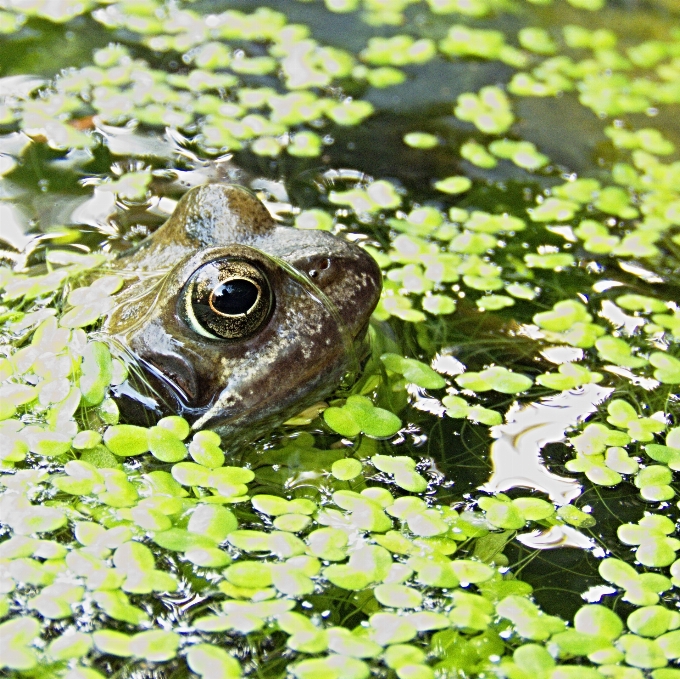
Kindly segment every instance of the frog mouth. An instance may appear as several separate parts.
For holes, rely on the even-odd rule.
[[[198,397],[199,389],[197,376],[187,361],[183,357],[176,355],[163,355],[163,367],[159,366],[158,362],[151,359],[141,361],[147,371],[155,376],[160,382],[184,404],[192,403]]]

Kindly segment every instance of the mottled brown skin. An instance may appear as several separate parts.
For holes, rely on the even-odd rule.
[[[357,358],[356,349],[364,338],[368,320],[379,298],[382,278],[376,262],[364,250],[327,232],[299,230],[276,224],[263,204],[248,190],[232,185],[213,184],[192,189],[182,198],[170,219],[130,254],[117,259],[116,267],[130,280],[120,294],[121,303],[109,314],[104,330],[134,355],[157,393],[156,401],[162,412],[177,412],[185,416],[195,429],[208,428],[216,430],[230,448],[257,436],[330,393]],[[211,339],[195,332],[180,312],[186,282],[204,263],[221,258],[233,258],[255,264],[268,280],[274,300],[269,317],[250,338],[236,340]],[[296,269],[291,271],[277,259]]]

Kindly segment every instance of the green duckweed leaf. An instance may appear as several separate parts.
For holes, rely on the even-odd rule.
[[[447,194],[454,195],[466,192],[472,187],[472,182],[469,178],[462,176],[451,176],[434,182],[433,186],[437,190]]]
[[[401,70],[387,66],[383,66],[378,68],[368,70],[366,74],[366,78],[369,84],[374,87],[383,88],[401,84],[406,80],[406,74]]]
[[[575,260],[572,254],[555,252],[556,253],[536,254],[527,254],[524,258],[528,267],[533,268],[554,270],[559,271],[574,264]]]
[[[577,322],[588,322],[592,319],[585,306],[578,302],[569,300],[567,301],[559,302],[555,304],[552,311],[536,314],[533,319],[536,324],[543,329],[555,332],[563,332],[569,329]]]
[[[348,537],[344,531],[334,528],[320,528],[310,533],[307,538],[310,553],[318,557],[328,561],[339,561],[345,558],[347,553]]]
[[[225,461],[225,457],[220,447],[220,439],[219,435],[212,431],[200,431],[195,434],[188,448],[189,453],[195,462],[209,468],[221,468]]]
[[[532,221],[537,222],[562,222],[570,220],[580,208],[579,204],[573,201],[552,197],[546,199],[535,208],[529,211],[529,216]]]
[[[425,315],[421,312],[413,309],[411,300],[406,297],[400,296],[389,296],[381,298],[374,315],[381,320],[385,320],[391,316],[398,318],[407,322],[417,323],[425,320]]]
[[[299,514],[285,514],[274,519],[273,524],[276,529],[293,533],[304,531],[311,523],[311,519],[309,517]]]
[[[101,652],[121,657],[129,657],[133,655],[130,645],[131,637],[124,633],[112,630],[102,630],[94,632],[92,636],[95,647]]]
[[[250,561],[245,562],[232,564],[224,572],[226,578],[233,584],[239,587],[255,589],[267,587],[273,583],[271,565],[258,562]]]
[[[48,657],[54,660],[67,660],[80,658],[86,655],[90,652],[93,643],[90,635],[82,632],[67,632],[51,641],[47,649],[47,653]]]
[[[644,447],[645,451],[650,458],[656,461],[666,465],[672,470],[677,471],[680,466],[680,449],[674,448],[669,446],[665,446],[657,444],[649,444]]]
[[[675,553],[680,547],[680,541],[665,536],[673,532],[674,528],[671,521],[662,516],[654,515],[649,515],[640,520],[639,524],[621,524],[616,532],[620,540],[626,544],[639,545],[636,551],[636,557],[643,565],[660,567],[667,566],[675,561]]]
[[[298,679],[367,679],[370,675],[370,670],[367,664],[361,660],[340,655],[334,655],[324,658],[303,660],[290,668],[293,675]]]
[[[381,359],[387,369],[393,372],[403,375],[406,380],[423,388],[430,389],[439,389],[446,385],[444,378],[425,364],[414,359],[405,358],[396,354],[382,354]]]
[[[374,110],[373,106],[367,101],[355,100],[346,100],[326,110],[326,116],[338,125],[349,126],[357,125],[372,114]]]
[[[202,504],[197,507],[192,514],[187,525],[187,530],[192,533],[210,538],[217,543],[224,541],[228,535],[237,529],[238,523],[233,513],[228,509],[222,506],[213,504]]]
[[[574,630],[568,630],[552,636],[551,643],[555,643],[561,656],[569,656],[567,655],[581,656],[590,655],[611,647],[611,643],[609,639],[591,634],[584,634]]]
[[[481,509],[485,510],[485,515],[490,524],[496,527],[511,530],[523,528],[525,524],[525,519],[519,508],[510,502],[496,499],[491,497],[483,497],[478,500],[478,504]]]
[[[358,528],[378,532],[383,532],[392,528],[392,523],[388,516],[386,516],[380,503],[369,496],[351,491],[342,491],[336,491],[333,495],[333,502],[339,507],[350,512],[349,521]],[[317,520],[321,523],[325,522],[326,514],[320,514]]]
[[[292,514],[311,515],[316,509],[316,505],[311,500],[305,499],[297,499],[290,501],[284,499],[277,496],[269,495],[254,495],[251,500],[253,507],[259,511],[272,516],[278,516],[288,514]]]
[[[644,669],[651,669],[666,666],[668,662],[662,649],[654,640],[647,639],[631,634],[621,636],[618,643],[625,653],[625,660],[630,665]]]
[[[21,671],[31,669],[36,665],[38,660],[35,651],[29,647],[33,642],[34,638],[38,636],[40,629],[40,624],[34,617],[20,616],[4,622],[0,624],[0,667]]]
[[[642,607],[634,611],[628,616],[627,623],[628,628],[635,634],[645,637],[659,637],[667,632],[680,626],[680,615],[677,611],[673,611],[660,605]]]
[[[649,361],[656,369],[654,373],[655,378],[661,382],[667,384],[675,384],[680,383],[680,360],[663,352],[654,352],[649,356]]]
[[[515,121],[508,98],[502,90],[494,86],[488,86],[481,89],[478,94],[470,93],[461,94],[458,98],[454,113],[460,120],[473,123],[480,131],[489,134],[501,134],[507,131]]]
[[[369,639],[357,635],[342,627],[336,627],[328,629],[328,646],[332,651],[341,655],[357,658],[372,658],[378,656],[382,651],[382,647]]]
[[[668,310],[666,303],[658,299],[646,296],[634,294],[621,295],[616,300],[616,304],[624,309],[632,311],[641,311],[647,313],[662,313]]]
[[[372,640],[382,646],[394,644],[402,644],[411,641],[417,634],[418,630],[409,618],[390,613],[375,613],[369,619]]]
[[[89,406],[97,405],[103,401],[106,391],[112,379],[112,361],[111,354],[107,346],[101,342],[89,342],[86,346],[83,353],[82,373],[80,380],[80,387],[84,404]]]
[[[524,644],[513,651],[513,661],[520,669],[527,673],[538,672],[548,672],[555,667],[555,660],[542,645],[536,644]]]
[[[379,546],[367,545],[353,551],[347,564],[339,564],[326,567],[323,572],[324,577],[339,587],[350,590],[360,590],[372,583],[381,581],[387,576],[392,565],[392,557],[387,550]]]
[[[530,171],[534,171],[546,166],[550,159],[545,155],[539,152],[533,143],[525,141],[515,141],[505,139],[493,141],[489,146],[489,150],[497,157],[510,160],[517,166]]]
[[[287,632],[291,634],[286,643],[289,648],[300,652],[317,654],[327,650],[328,646],[328,635],[326,630],[316,628],[305,616],[294,613],[288,613],[278,618],[279,625]],[[285,619],[288,617],[296,619],[294,624]]]
[[[180,643],[180,638],[178,634],[172,631],[158,630],[147,630],[149,631],[140,632],[132,636],[129,642],[129,648],[133,656],[143,658],[153,662],[160,662],[169,660],[175,657]]]
[[[600,382],[603,378],[602,373],[592,372],[587,368],[574,363],[566,363],[560,365],[558,369],[558,373],[545,373],[536,377],[536,383],[549,388],[561,391],[565,391],[579,387],[585,384]]]
[[[510,297],[503,295],[488,295],[476,300],[476,304],[481,311],[494,311],[515,305],[515,300]]]
[[[74,438],[72,443],[72,447],[77,450],[91,449],[100,444],[102,440],[102,436],[98,432],[91,430],[85,430],[78,433]]]
[[[599,193],[594,202],[595,207],[604,212],[615,215],[623,219],[632,219],[638,216],[638,210],[630,204],[630,196],[628,192],[622,188],[610,186],[602,189]]]
[[[435,135],[423,132],[410,132],[403,136],[404,143],[408,146],[421,149],[428,149],[433,148],[439,144],[438,139]]]
[[[338,433],[344,436],[353,437],[362,432],[369,436],[380,438],[386,438],[395,434],[401,428],[401,422],[398,417],[389,411],[374,406],[368,397],[360,396],[350,396],[347,400],[345,405],[340,408],[334,407],[329,408],[324,411],[324,418],[327,424]]]
[[[173,478],[180,484],[186,486],[210,486],[214,478],[209,469],[201,465],[190,462],[181,462],[174,465],[171,472]]]
[[[177,416],[170,416],[162,418],[158,421],[157,426],[165,429],[171,432],[178,440],[182,441],[187,438],[190,432],[190,425],[183,417]]]
[[[580,453],[584,455],[597,455],[602,453],[606,450],[607,446],[624,446],[630,442],[630,436],[625,433],[612,430],[604,425],[597,423],[587,424],[581,434],[570,439],[572,446]]]
[[[374,595],[383,606],[395,608],[418,608],[422,603],[422,594],[417,590],[407,586],[398,584],[382,584],[375,588]]]
[[[594,526],[596,522],[594,517],[572,505],[564,505],[557,510],[557,515],[568,524],[580,528],[588,528]]]
[[[301,131],[294,135],[291,142],[286,148],[287,153],[292,156],[306,158],[317,157],[322,154],[323,145],[323,141],[321,137],[315,133],[310,131]]]
[[[178,462],[186,458],[187,454],[187,449],[183,442],[178,438],[173,430],[160,424],[147,430],[147,437],[148,447],[152,455],[163,462]],[[140,433],[140,439],[142,438]]]
[[[546,55],[555,54],[557,47],[549,32],[544,29],[536,27],[527,27],[519,31],[518,38],[521,46],[529,50],[539,54]]]
[[[360,475],[363,467],[360,461],[352,458],[345,458],[347,459],[338,460],[334,462],[331,468],[331,473],[336,479],[345,481],[353,479]]]
[[[275,531],[268,534],[253,530],[234,530],[226,537],[229,543],[239,549],[249,552],[269,552],[283,558],[288,558],[305,553],[305,545],[299,538],[287,532]]]
[[[213,548],[217,545],[214,540],[208,537],[194,534],[179,528],[172,528],[167,530],[158,532],[154,534],[153,541],[162,548],[172,551],[184,552],[197,549],[208,549]]]
[[[451,562],[451,566],[458,579],[463,583],[482,583],[492,578],[494,574],[493,568],[479,561],[464,559],[459,559]]]
[[[552,194],[558,198],[573,201],[584,204],[590,203],[601,186],[599,181],[591,178],[577,178],[563,184],[556,186],[551,189]]]
[[[470,372],[457,376],[455,380],[461,388],[470,389],[477,392],[482,392],[492,390],[498,391],[502,393],[513,394],[519,393],[528,389],[532,386],[533,382],[530,377],[514,373],[503,367],[497,366],[478,372]]]
[[[434,315],[448,315],[454,312],[456,308],[456,302],[447,296],[439,295],[428,295],[422,299],[422,306],[424,310]]]
[[[610,401],[607,407],[609,415],[607,418],[608,423],[621,428],[628,428],[629,423],[636,421],[638,419],[638,415],[635,409],[627,402],[621,399],[615,399]]]
[[[604,336],[595,341],[595,345],[602,359],[624,367],[637,368],[647,365],[648,361],[646,359],[632,355],[632,349],[629,344],[622,339],[609,336]]]
[[[376,455],[371,458],[372,464],[380,470],[386,473],[393,474],[395,483],[402,488],[410,492],[423,492],[427,487],[427,480],[415,471],[416,463],[412,458],[404,456],[396,456]]]
[[[369,63],[403,65],[411,63],[425,63],[435,56],[436,50],[434,43],[428,39],[416,40],[408,35],[397,35],[390,38],[371,37],[366,48],[361,53],[362,60]]]
[[[480,422],[489,426],[493,426],[502,423],[503,419],[501,414],[495,411],[479,406],[470,406],[464,398],[447,394],[442,400],[442,404],[446,407],[446,415],[453,418],[461,418],[465,417],[474,422]]]
[[[126,457],[143,454],[149,450],[149,439],[148,430],[142,427],[131,425],[117,425],[108,427],[104,434],[103,439],[104,443],[109,450],[114,454],[121,457]]]
[[[462,158],[479,167],[487,169],[491,169],[497,165],[497,161],[487,150],[484,146],[478,143],[473,140],[469,140],[462,145],[459,152]]]
[[[605,465],[620,474],[633,474],[638,471],[639,465],[635,459],[627,455],[626,450],[621,447],[610,447],[606,449]]]
[[[619,616],[608,608],[598,604],[592,604],[581,607],[574,617],[574,626],[577,632],[584,634],[598,636],[612,641],[618,638],[623,631],[623,624]]]
[[[503,33],[499,31],[475,29],[459,24],[454,24],[449,28],[446,38],[440,42],[439,48],[446,54],[452,56],[475,56],[488,59],[500,58],[505,42]]]
[[[242,676],[239,662],[220,647],[205,643],[191,645],[187,653],[187,663],[190,669],[198,675],[207,679],[238,679]]]
[[[556,617],[542,614],[536,605],[524,597],[514,595],[510,595],[501,600],[497,605],[496,610],[501,617],[509,619],[514,625],[517,631],[522,637],[537,641],[545,640],[553,634],[562,632],[565,626],[564,622]]]

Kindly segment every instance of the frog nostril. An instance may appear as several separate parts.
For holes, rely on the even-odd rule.
[[[308,276],[312,279],[316,279],[324,272],[331,268],[331,260],[328,258],[324,258],[314,262],[315,268],[308,269]]]

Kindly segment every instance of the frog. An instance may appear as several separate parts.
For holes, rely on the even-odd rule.
[[[367,350],[369,320],[382,292],[381,268],[364,248],[328,231],[296,228],[278,223],[254,193],[241,185],[215,183],[195,187],[183,194],[170,218],[136,247],[118,257],[112,266],[126,281],[104,323],[103,332],[130,364],[132,378],[117,387],[114,396],[137,419],[177,414],[187,419],[194,431],[209,429],[219,434],[227,448],[236,449],[328,396],[350,371],[356,371]]]

